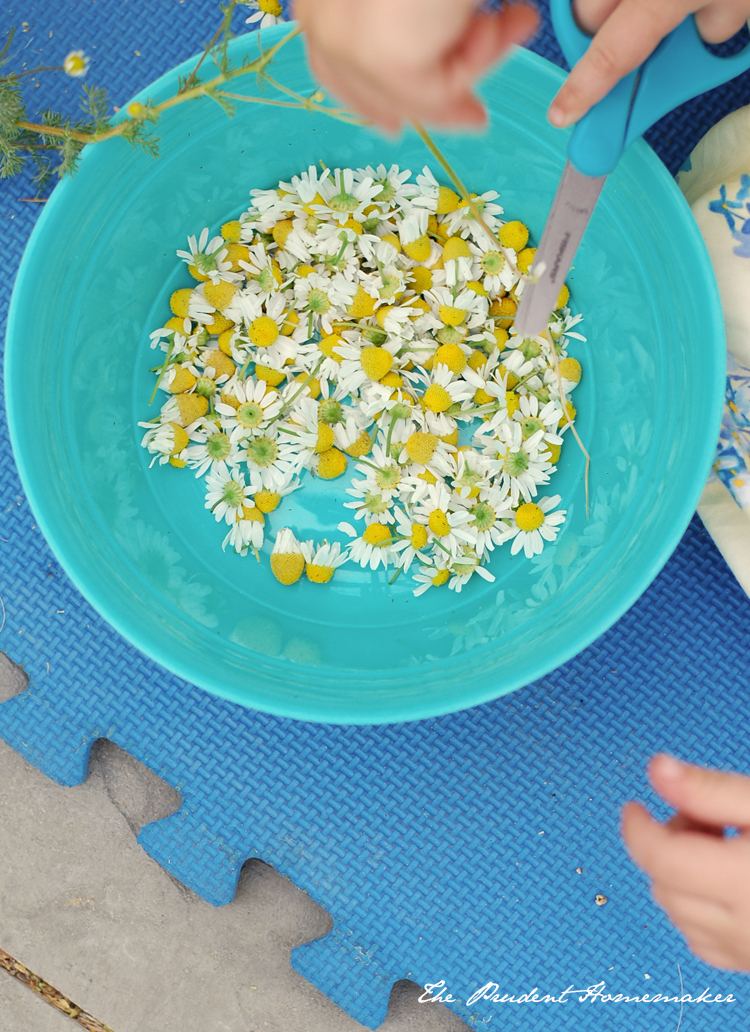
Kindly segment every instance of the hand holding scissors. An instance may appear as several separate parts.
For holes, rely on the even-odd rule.
[[[577,123],[568,145],[568,158],[535,258],[533,271],[538,275],[525,286],[515,322],[518,332],[527,337],[537,336],[545,329],[557,298],[608,174],[613,171],[625,149],[662,116],[685,101],[733,78],[750,67],[750,43],[739,54],[725,58],[716,57],[707,50],[697,30],[694,17],[690,15],[665,38],[642,64],[623,79]],[[552,0],[551,9],[554,28],[566,58],[572,66],[583,56],[592,41],[576,25],[569,0]]]

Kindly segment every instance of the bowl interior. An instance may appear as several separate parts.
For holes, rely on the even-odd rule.
[[[333,167],[395,162],[414,171],[436,164],[413,133],[395,142],[317,114],[246,103],[231,120],[203,101],[174,108],[160,126],[162,156],[154,161],[117,140],[87,150],[79,175],[57,187],[31,238],[14,291],[7,341],[7,395],[12,438],[22,478],[41,528],[75,584],[116,629],[161,664],[206,689],[249,706],[292,717],[346,723],[375,723],[430,716],[485,701],[527,683],[574,655],[623,614],[661,568],[690,519],[711,461],[721,410],[724,347],[715,284],[698,232],[671,178],[643,142],[632,147],[608,181],[568,280],[587,341],[569,349],[583,363],[584,378],[576,392],[577,428],[591,455],[589,519],[584,494],[584,458],[571,437],[565,443],[558,473],[546,493],[560,493],[569,518],[556,542],[532,561],[499,548],[490,565],[495,584],[474,579],[460,595],[442,588],[414,599],[411,578],[346,566],[324,588],[302,580],[290,589],[275,582],[267,562],[220,551],[224,531],[203,508],[203,485],[186,470],[149,466],[137,421],[148,418],[154,360],[147,334],[166,319],[170,292],[192,282],[174,252],[190,233],[217,228],[248,206],[250,187],[268,187],[319,160]],[[498,189],[508,218],[523,219],[537,242],[564,163],[567,136],[549,127],[544,114],[563,73],[528,51],[518,51],[482,85],[492,121],[488,135],[438,138],[470,190]],[[275,529],[289,525],[299,536],[321,538],[343,518],[349,474],[333,482],[307,481],[273,516],[263,551],[269,553]],[[313,88],[298,38],[276,58],[275,78],[303,94]],[[150,99],[169,96],[189,62],[148,89]],[[233,41],[233,58],[258,51],[255,35]],[[263,34],[266,46],[289,29],[282,26]],[[253,83],[239,79],[232,89],[253,94]]]

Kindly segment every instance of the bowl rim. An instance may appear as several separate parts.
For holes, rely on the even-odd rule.
[[[258,708],[277,716],[323,723],[366,725],[426,719],[484,704],[549,674],[585,649],[619,620],[654,580],[676,547],[690,521],[702,489],[702,481],[681,496],[680,503],[670,514],[670,531],[663,536],[660,547],[653,549],[651,559],[630,582],[630,590],[623,592],[617,606],[607,607],[604,615],[594,614],[573,644],[545,654],[544,660],[530,658],[519,681],[499,692],[490,679],[482,680],[477,688],[470,682],[462,689],[454,688],[440,705],[429,705],[430,698],[412,702],[391,698],[386,702],[374,691],[371,706],[363,713],[361,695],[354,709],[337,697],[335,719],[322,714],[322,706],[298,692],[282,697],[279,706],[267,690],[257,691],[252,683],[248,692],[199,674],[157,639],[146,640],[99,586],[99,578],[74,554],[70,554],[52,519],[47,518],[43,486],[25,460],[15,408],[16,350],[7,346],[22,316],[18,299],[25,270],[51,216],[66,200],[65,182],[57,186],[32,230],[19,266],[9,309],[6,336],[5,373],[6,408],[11,442],[21,482],[41,532],[69,578],[94,609],[131,644],[168,671],[210,693],[249,708]],[[679,188],[657,156],[642,139],[632,145],[683,207],[688,218],[686,227],[694,239],[696,260],[702,264],[715,333],[717,355],[725,346],[718,289],[706,247]],[[705,435],[700,454],[695,456],[695,466],[708,474],[715,450],[723,407],[723,391],[719,395],[718,387],[723,381],[723,371],[716,369],[715,436]],[[168,71],[133,97],[142,100],[176,84],[177,76],[193,65],[195,56]],[[513,59],[542,69],[562,81],[565,73],[552,63],[524,48],[516,48]],[[264,31],[264,39],[272,40],[292,30],[294,23],[285,23]],[[229,51],[246,46],[248,40],[258,40],[255,32],[235,37]],[[291,672],[288,662],[283,668],[288,682]],[[81,162],[93,159],[85,150]]]

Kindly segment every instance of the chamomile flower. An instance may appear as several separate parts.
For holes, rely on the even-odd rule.
[[[222,395],[226,400],[220,400],[215,403],[216,410],[221,418],[221,425],[224,430],[230,433],[237,431],[236,437],[240,441],[247,437],[262,434],[278,416],[281,410],[281,399],[278,391],[268,388],[267,381],[249,378],[242,382],[237,379],[228,384]]]
[[[305,572],[308,580],[314,583],[328,583],[334,575],[336,569],[348,561],[349,556],[347,547],[342,552],[342,545],[338,542],[329,543],[325,540],[320,546],[315,546],[313,540],[301,543],[302,552],[305,558]]]
[[[341,225],[351,218],[361,222],[365,219],[364,210],[382,190],[382,185],[374,182],[368,175],[355,182],[354,171],[350,169],[336,169],[333,176],[320,182],[320,191],[325,203],[319,207],[322,213],[329,214]]]
[[[86,75],[90,64],[90,60],[82,50],[76,50],[68,53],[65,58],[63,64],[63,70],[69,76],[78,78]]]
[[[283,20],[283,9],[279,0],[243,0],[244,5],[256,11],[246,19],[246,24],[254,24],[261,28],[272,26]]]
[[[459,593],[475,573],[488,582],[494,582],[495,578],[489,571],[481,565],[480,555],[474,549],[463,547],[458,556],[449,563],[449,570],[451,577],[449,584],[449,588]]]
[[[205,278],[209,279],[214,284],[218,284],[223,278],[232,277],[231,268],[231,262],[226,260],[226,243],[220,235],[209,239],[209,229],[205,226],[197,241],[195,236],[188,236],[188,251],[180,250],[176,252],[188,266],[193,268]]]
[[[243,556],[247,554],[248,549],[252,547],[257,554],[263,543],[265,518],[262,512],[255,506],[249,507],[243,505],[241,514],[237,519],[224,539],[222,547],[225,551],[227,544],[230,544],[233,550]]]
[[[449,581],[451,574],[446,560],[436,560],[433,565],[425,565],[414,574],[414,580],[418,585],[413,592],[414,596],[418,597],[424,593],[433,586],[438,587],[444,585]]]
[[[223,520],[230,526],[241,518],[243,506],[252,506],[252,489],[246,485],[243,473],[236,470],[231,470],[224,466],[216,466],[210,470],[206,479],[207,489],[205,507],[210,509],[217,521]]]
[[[494,191],[474,199],[500,241],[487,239],[467,201],[424,169],[416,177],[394,165],[321,171],[313,165],[272,189],[252,189],[249,208],[212,238],[207,227],[179,253],[194,281],[170,295],[171,317],[150,335],[151,346],[162,353],[155,365],[156,387],[167,394],[157,417],[140,424],[151,465],[187,467],[206,480],[206,506],[228,530],[221,547],[258,557],[267,532],[276,532],[270,567],[281,584],[292,585],[305,573],[313,583],[326,583],[346,560],[374,570],[394,565],[414,576],[416,595],[446,583],[457,593],[475,576],[493,580],[486,563],[503,543],[532,556],[555,535],[565,513],[554,510],[559,499],[536,499],[554,471],[565,431],[576,414],[570,403],[563,421],[558,366],[566,399],[582,377],[580,363],[566,350],[580,335],[565,292],[548,326],[552,335],[524,340],[511,323],[521,286],[516,258],[529,234],[521,222],[503,222]],[[285,495],[317,478],[334,479],[349,471],[339,493],[352,522],[339,524],[350,544],[299,542],[289,527],[278,529],[276,511]],[[253,0],[253,24],[276,17],[277,0]]]
[[[142,445],[154,456],[151,462],[150,467],[157,461],[162,465],[168,462],[173,457],[178,458],[183,450],[188,446],[189,440],[188,433],[180,426],[171,422],[162,423],[139,422],[139,426],[148,429],[142,440]]]
[[[411,520],[402,509],[395,508],[396,532],[399,537],[394,546],[395,555],[394,560],[395,565],[400,567],[407,572],[415,558],[425,559],[425,550],[429,542],[429,534],[425,525]]]
[[[430,541],[438,541],[441,549],[453,555],[463,543],[473,545],[476,539],[476,532],[468,526],[472,516],[462,507],[457,508],[452,504],[449,490],[442,483],[429,487],[425,495],[413,509],[414,520],[426,526]]]
[[[392,560],[394,555],[393,547],[394,541],[391,527],[385,524],[374,522],[365,527],[360,537],[352,525],[342,521],[337,528],[353,539],[349,546],[349,554],[351,559],[362,567],[368,567],[375,571],[381,564],[385,569]]]
[[[545,541],[553,541],[557,536],[560,526],[565,520],[566,510],[553,511],[561,499],[559,495],[541,498],[536,502],[527,502],[518,507],[515,513],[513,523],[508,527],[507,537],[512,538],[511,555],[515,555],[523,548],[525,556],[529,558],[542,552]]]
[[[355,181],[359,182],[368,179],[380,187],[380,191],[373,196],[373,202],[386,207],[390,210],[397,210],[409,201],[415,192],[416,188],[415,184],[407,182],[411,177],[411,170],[405,170],[401,171],[397,165],[392,165],[387,170],[385,165],[381,164],[375,168],[369,166],[355,170]]]

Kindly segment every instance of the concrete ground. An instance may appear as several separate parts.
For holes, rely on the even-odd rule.
[[[329,915],[305,893],[258,859],[245,863],[235,899],[227,906],[215,909],[161,868],[135,841],[143,824],[165,817],[180,807],[180,794],[110,741],[100,740],[94,744],[88,780],[73,788],[56,785],[0,741],[0,947],[115,1032],[354,1032],[363,1028],[290,968],[290,949],[324,934],[332,927]],[[0,1028],[9,1032],[72,1032],[81,1026],[54,1008],[18,980],[0,968]],[[382,1032],[455,1032],[468,1026],[440,1005],[419,1004],[420,988],[406,981],[395,985]],[[0,653],[0,703],[24,690],[27,681],[23,671]]]

